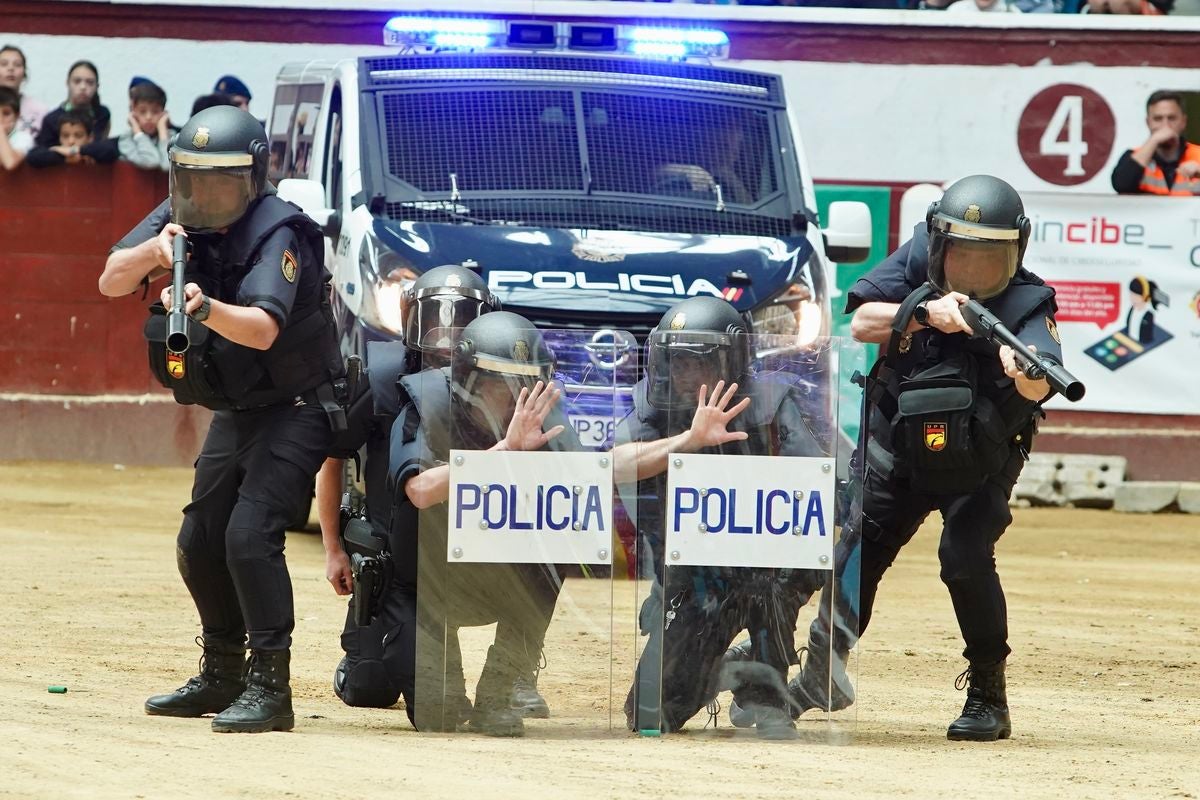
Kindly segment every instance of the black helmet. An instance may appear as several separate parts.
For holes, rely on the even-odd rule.
[[[500,304],[477,273],[463,266],[449,265],[434,268],[423,273],[403,292],[400,303],[404,329],[404,339],[408,348],[426,357],[433,356],[448,364],[459,331],[481,315],[499,309]]]
[[[177,136],[169,152],[172,220],[192,232],[206,232],[228,227],[243,216],[253,201],[267,190],[268,145],[264,127],[248,113],[232,106],[216,106],[199,112],[190,118]]]
[[[666,312],[647,340],[647,379],[649,383],[647,398],[652,407],[662,410],[684,410],[696,407],[698,390],[701,383],[707,383],[711,391],[716,381],[737,382],[745,386],[750,360],[749,326],[743,316],[728,302],[712,296],[697,296],[677,303]]]
[[[928,278],[941,291],[957,291],[978,299],[994,297],[1004,291],[1020,265],[1029,239],[1031,227],[1019,195],[1007,182],[993,176],[975,175],[961,179],[950,186],[941,199],[931,204],[927,214],[927,227],[930,235]]]
[[[531,387],[539,380],[548,383],[554,374],[555,358],[544,342],[541,332],[530,321],[512,312],[496,311],[479,316],[464,327],[454,352],[453,377],[456,386],[469,394],[474,391],[476,383],[482,378],[503,378],[516,395],[521,387]]]

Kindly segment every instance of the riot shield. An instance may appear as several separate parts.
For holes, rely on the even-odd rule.
[[[858,626],[857,513],[852,453],[862,393],[850,376],[866,371],[861,346],[849,340],[823,339],[806,348],[780,347],[775,337],[663,331],[650,337],[644,382],[635,392],[652,411],[639,432],[648,453],[666,440],[670,451],[653,476],[645,467],[638,485],[638,562],[648,565],[639,584],[640,655],[626,705],[628,727],[646,735],[718,729],[768,739],[842,740],[855,725],[856,644]]]
[[[614,559],[613,474],[609,441],[636,371],[636,350],[625,352],[632,336],[581,330],[549,330],[515,343],[504,354],[485,347],[460,347],[431,384],[443,394],[444,410],[436,420],[422,412],[419,434],[431,443],[431,459],[418,476],[443,487],[427,504],[419,513],[415,717],[419,731],[472,732],[498,736],[579,735],[611,728],[613,658],[612,567]],[[521,435],[514,434],[513,416],[526,420]],[[539,446],[537,435],[555,434]]]

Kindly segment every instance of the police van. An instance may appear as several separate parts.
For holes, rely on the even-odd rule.
[[[576,328],[596,332],[596,374],[638,361],[638,347],[666,309],[683,298],[706,294],[726,299],[751,317],[755,334],[770,334],[781,350],[803,352],[830,332],[831,261],[862,261],[871,245],[870,212],[863,203],[833,202],[823,228],[817,222],[815,194],[780,76],[724,66],[729,37],[717,29],[412,16],[390,19],[383,38],[396,52],[343,60],[289,64],[279,73],[269,127],[271,177],[282,197],[300,205],[328,236],[335,305],[345,353],[364,353],[367,340],[398,338],[403,329],[399,299],[406,286],[424,270],[450,263],[476,267],[503,305],[547,329]],[[601,446],[611,433],[611,416],[589,415],[585,390],[569,409],[583,440]]]

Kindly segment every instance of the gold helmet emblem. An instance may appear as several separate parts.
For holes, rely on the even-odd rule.
[[[981,221],[981,210],[979,206],[975,204],[972,204],[968,206],[963,218],[968,222],[977,223]]]
[[[682,312],[678,312],[672,319],[669,325],[669,330],[680,330],[684,329],[686,322],[686,315]]]
[[[200,126],[197,130],[192,139],[192,144],[199,149],[204,149],[210,141],[210,129],[206,127]]]
[[[527,343],[523,340],[518,339],[513,345],[512,350],[513,360],[521,362],[529,362],[529,348]]]

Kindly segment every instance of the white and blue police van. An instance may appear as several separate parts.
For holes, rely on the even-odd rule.
[[[831,332],[832,261],[862,261],[870,246],[870,214],[864,203],[834,203],[822,228],[796,121],[780,76],[724,66],[729,37],[712,28],[425,17],[393,17],[385,27],[384,42],[396,51],[351,59],[289,64],[280,71],[269,126],[272,177],[283,197],[300,205],[327,233],[337,315],[345,353],[363,353],[368,340],[397,338],[403,330],[399,296],[422,271],[443,264],[473,264],[504,305],[546,329],[576,328],[598,332],[597,383],[612,385],[602,372],[638,354],[639,345],[669,306],[703,293],[724,298],[751,318],[755,334],[770,333],[783,349],[802,352]],[[612,432],[599,415],[589,415],[585,391],[569,409],[583,440],[599,447]]]

